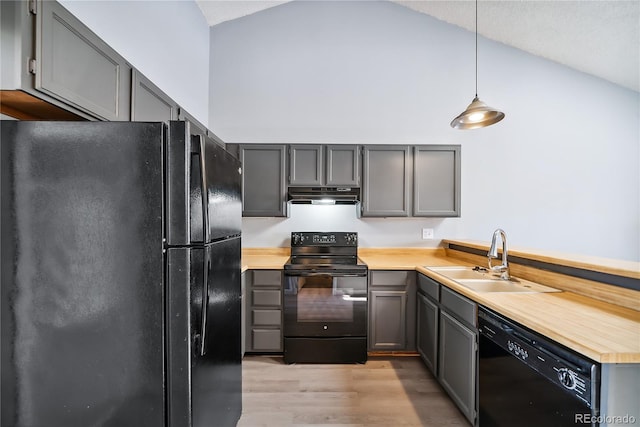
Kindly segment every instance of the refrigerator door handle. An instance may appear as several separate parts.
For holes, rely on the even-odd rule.
[[[205,249],[206,253],[205,258],[203,280],[203,285],[201,321],[201,331],[200,338],[201,336],[200,344],[201,342],[200,355],[204,356],[206,352],[206,334],[208,313],[209,297],[209,288],[208,284],[209,280],[209,272],[211,268],[211,263],[209,251]]]
[[[208,210],[208,194],[207,177],[205,153],[205,141],[202,135],[194,135],[193,137],[198,139],[200,148],[200,163],[202,202],[203,242],[204,243],[208,243],[210,239],[210,232]]]

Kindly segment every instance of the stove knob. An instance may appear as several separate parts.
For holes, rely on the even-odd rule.
[[[292,235],[292,243],[295,245],[299,243],[300,241],[300,235],[296,233]]]
[[[572,389],[575,388],[576,384],[575,379],[572,373],[566,368],[560,368],[558,371],[558,377],[560,381],[560,382],[564,387],[568,389]]]

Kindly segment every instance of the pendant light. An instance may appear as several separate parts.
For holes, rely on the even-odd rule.
[[[478,32],[477,28],[478,17],[477,6],[478,0],[475,3],[475,83],[476,93],[473,100],[466,109],[451,122],[451,127],[457,129],[474,129],[489,126],[498,122],[504,118],[505,114],[495,109],[488,106],[478,98],[477,91],[477,67],[478,62],[477,58]]]

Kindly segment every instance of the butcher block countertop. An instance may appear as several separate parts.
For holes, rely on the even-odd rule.
[[[421,249],[405,248],[359,248],[359,257],[373,270],[415,270],[428,276],[474,301],[507,317],[600,363],[640,363],[640,310],[636,307],[640,299],[640,292],[546,272],[539,272],[529,267],[520,267],[512,263],[512,275],[563,290],[556,293],[483,293],[474,291],[424,267],[455,265],[486,265],[486,257],[458,255],[458,251],[442,248]],[[243,248],[242,269],[282,269],[290,254],[289,248]],[[578,268],[629,277],[635,280],[639,275],[635,263],[591,258],[569,258],[565,265]],[[563,258],[557,254],[531,253],[509,249],[510,256],[541,258],[545,261],[563,265]],[[444,243],[485,250],[489,247],[485,243],[449,240]],[[615,304],[606,300],[608,294],[613,295]],[[592,298],[588,289],[591,285],[595,288]]]

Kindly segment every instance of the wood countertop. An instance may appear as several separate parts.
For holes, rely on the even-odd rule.
[[[568,291],[553,293],[485,293],[475,292],[441,275],[426,269],[424,266],[475,265],[471,262],[451,256],[444,248],[419,249],[407,248],[359,248],[359,257],[373,270],[415,270],[433,278],[444,285],[493,310],[596,361],[603,363],[640,363],[640,311],[591,298]],[[289,248],[243,248],[242,269],[282,269],[290,254]],[[601,258],[599,263],[595,263],[597,271],[605,270],[610,273],[635,278],[634,263],[603,263]],[[464,245],[486,250],[488,245],[476,242],[446,240],[447,243]],[[585,260],[570,259],[566,263],[581,268],[588,268],[591,264]],[[535,253],[547,262],[553,261],[562,265],[562,258]],[[510,250],[510,254],[517,256],[526,254]],[[532,280],[553,287],[558,287],[543,281]],[[640,292],[630,291],[635,296],[640,300]]]
[[[284,264],[287,262],[290,256],[290,248],[243,248],[242,251],[241,267],[243,272],[249,269],[283,269]]]
[[[417,271],[426,275],[472,300],[505,316],[598,362],[605,363],[640,363],[640,312],[631,309],[600,301],[570,292],[538,293],[521,293],[475,292],[443,276],[422,267],[416,267]],[[466,264],[458,262],[458,266]]]

